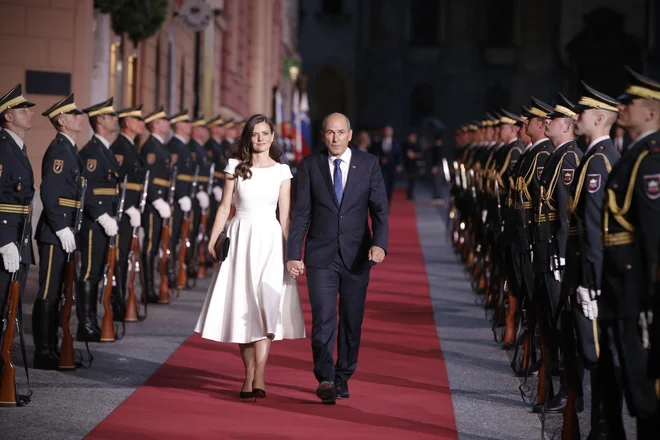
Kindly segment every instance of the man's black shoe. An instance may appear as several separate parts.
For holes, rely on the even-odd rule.
[[[336,404],[336,399],[335,388],[333,384],[329,381],[322,381],[319,385],[316,391],[316,395],[320,398],[323,404]]]
[[[340,379],[336,379],[335,382],[335,388],[336,398],[339,399],[348,399],[350,396],[347,383],[346,381]]]

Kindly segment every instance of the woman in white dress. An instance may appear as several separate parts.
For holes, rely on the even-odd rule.
[[[222,200],[217,212],[209,242],[209,252],[215,257],[214,244],[226,225],[233,200],[236,210],[235,216],[229,221],[226,232],[230,242],[228,256],[215,273],[195,329],[205,339],[238,344],[245,369],[245,378],[240,394],[240,398],[265,397],[265,367],[272,340],[305,338],[303,314],[297,284],[284,269],[284,251],[289,225],[292,175],[288,165],[280,164],[281,151],[274,139],[274,127],[266,116],[254,115],[247,122],[224,171],[226,176]],[[279,222],[275,214],[279,207]]]

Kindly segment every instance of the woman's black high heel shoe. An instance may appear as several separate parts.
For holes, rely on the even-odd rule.
[[[239,396],[240,399],[253,399],[255,394],[254,391],[240,391]]]
[[[266,397],[266,391],[262,389],[254,387],[254,382],[253,384],[253,393],[255,397],[255,399],[258,398],[262,398],[262,399]]]

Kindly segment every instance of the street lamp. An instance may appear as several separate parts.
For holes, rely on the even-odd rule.
[[[294,65],[291,65],[289,68],[289,74],[293,82],[295,83],[298,77],[299,73],[300,70],[298,66]]]

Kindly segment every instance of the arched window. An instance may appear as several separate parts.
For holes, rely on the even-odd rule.
[[[433,87],[429,84],[418,84],[413,90],[411,94],[410,105],[410,125],[417,126],[424,117],[432,115],[434,111],[435,99]]]

